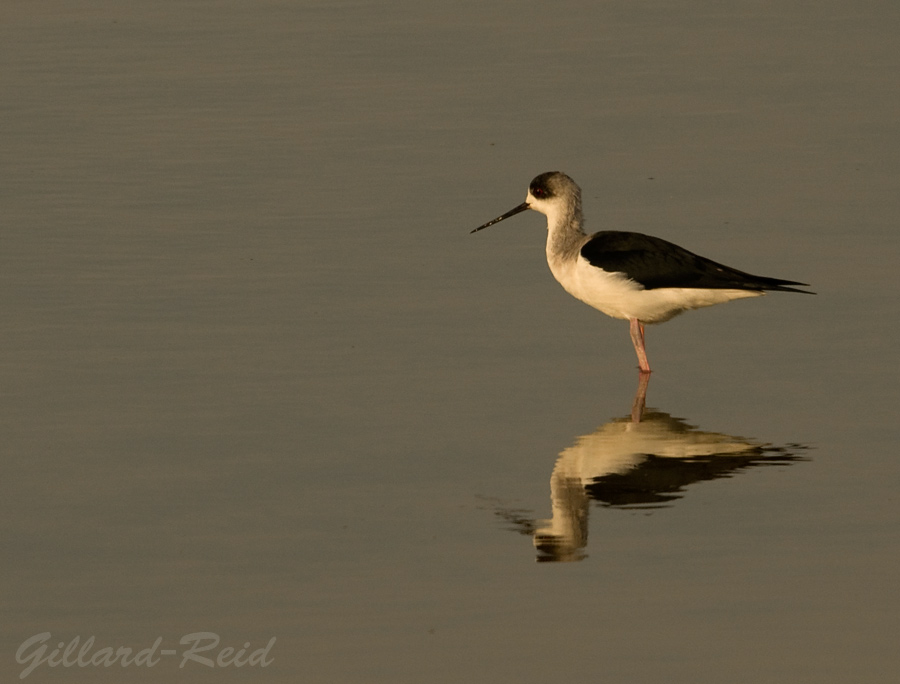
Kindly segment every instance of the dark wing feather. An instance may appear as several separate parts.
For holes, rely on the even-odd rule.
[[[638,233],[611,231],[595,233],[582,247],[581,254],[590,264],[609,272],[618,272],[637,282],[646,289],[671,288],[736,289],[763,291],[770,290],[805,292],[788,286],[806,284],[797,282],[752,275],[712,261],[662,239]]]

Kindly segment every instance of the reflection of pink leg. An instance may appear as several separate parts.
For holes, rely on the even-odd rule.
[[[651,374],[648,372],[641,371],[639,374],[639,385],[633,403],[631,415],[631,419],[633,423],[639,423],[642,419],[646,403],[646,398],[647,390]]]
[[[651,370],[647,359],[644,342],[644,325],[637,319],[633,317],[630,321],[630,332],[632,341],[639,360],[639,366],[642,373],[649,373]]]

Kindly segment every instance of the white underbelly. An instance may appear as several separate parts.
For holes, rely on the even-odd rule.
[[[690,288],[660,288],[648,290],[619,273],[608,273],[579,257],[577,262],[566,265],[550,264],[553,275],[571,295],[606,314],[614,318],[627,319],[636,318],[645,323],[661,323],[685,311],[722,303],[736,299],[760,296],[762,292],[745,290]]]

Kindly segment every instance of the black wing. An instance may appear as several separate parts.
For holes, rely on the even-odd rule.
[[[794,285],[807,286],[803,283],[752,275],[712,261],[662,239],[638,233],[614,231],[605,231],[594,234],[582,247],[581,254],[590,264],[609,272],[618,272],[637,282],[646,289],[653,289],[674,287],[691,288],[793,291],[794,292],[813,293],[787,286]]]

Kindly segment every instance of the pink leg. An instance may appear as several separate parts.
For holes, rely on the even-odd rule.
[[[644,326],[637,318],[629,319],[630,323],[630,332],[632,341],[639,360],[639,365],[641,373],[650,373],[651,371],[646,354],[644,342]]]

